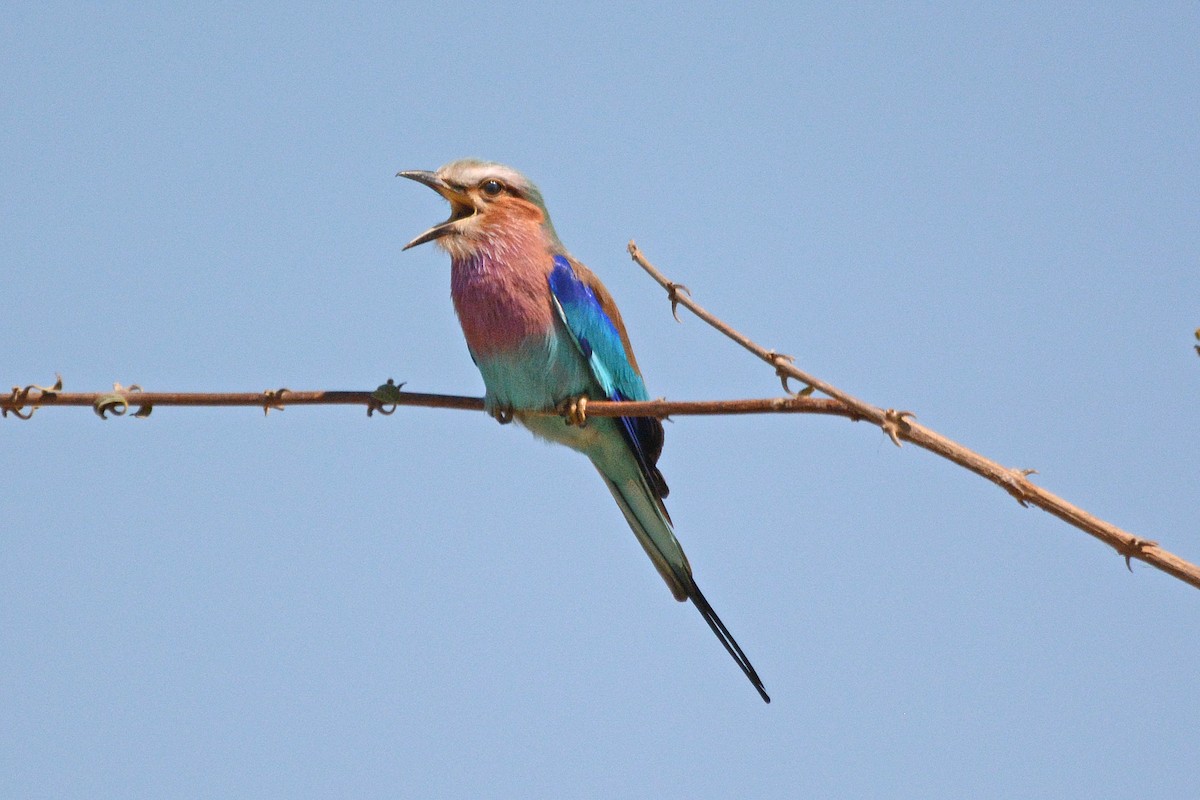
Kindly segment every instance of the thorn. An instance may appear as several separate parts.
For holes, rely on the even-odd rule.
[[[884,421],[881,425],[882,430],[887,434],[894,444],[898,447],[902,446],[899,436],[903,427],[906,427],[905,420],[916,416],[912,411],[897,411],[894,409],[887,409],[884,413]]]
[[[386,383],[378,387],[372,394],[368,403],[367,410],[368,416],[372,416],[375,411],[387,417],[394,413],[399,405],[396,401],[405,383],[396,384],[393,379],[389,377]]]
[[[0,410],[0,416],[7,417],[10,412],[20,420],[29,420],[37,409],[37,406],[31,406],[27,412],[23,411],[24,406],[18,407],[12,407],[6,406]]]
[[[673,423],[675,421],[668,415],[659,417],[661,422],[669,422]],[[668,398],[666,395],[655,398],[655,402],[666,402]]]
[[[1138,537],[1131,537],[1131,541],[1122,542],[1122,546],[1116,546],[1117,553],[1124,557],[1127,569],[1132,574],[1131,559],[1135,557],[1141,558],[1144,554],[1145,547],[1157,547],[1158,543],[1155,541],[1142,539]]]
[[[766,354],[765,359],[775,367],[776,374],[780,379],[783,390],[790,396],[797,397],[806,397],[814,393],[814,387],[806,384],[801,390],[794,391],[790,388],[789,380],[794,378],[784,367],[789,364],[793,364],[795,360],[793,356],[781,353],[770,349]]]
[[[388,416],[394,413],[398,407],[394,404],[385,405],[372,396],[368,401],[367,408],[367,412],[368,418],[377,412],[384,416]]]
[[[1011,469],[1001,480],[1001,486],[1013,496],[1022,507],[1029,508],[1028,500],[1032,495],[1025,487],[1029,485],[1028,476],[1039,473],[1036,469]]]
[[[44,395],[52,396],[63,389],[63,382],[61,374],[56,373],[56,382],[52,387],[30,386],[25,388],[24,392],[27,396],[30,389],[37,389]]]
[[[671,309],[673,317],[677,323],[681,323],[681,319],[678,317],[677,310],[680,300],[679,293],[682,292],[690,297],[690,291],[686,285],[670,282],[667,287],[668,297],[671,303]]]
[[[7,417],[10,412],[20,420],[29,420],[38,407],[35,401],[30,407],[28,412],[23,411],[29,400],[30,393],[35,390],[39,393],[39,397],[53,398],[64,387],[61,375],[56,373],[56,383],[51,387],[45,387],[37,385],[28,385],[23,388],[14,385],[8,399],[9,403],[0,409],[0,417]]]
[[[135,418],[145,418],[149,417],[153,409],[152,405],[146,404],[138,405],[138,410],[132,416]],[[127,393],[140,393],[144,390],[137,384],[133,384],[123,391]],[[120,383],[114,383],[114,391],[120,391]]]
[[[93,411],[103,419],[107,420],[110,414],[114,416],[123,416],[128,412],[130,405],[127,395],[143,392],[139,384],[133,384],[126,388],[118,382],[113,382],[113,393],[97,397],[93,404]],[[148,404],[141,404],[133,416],[139,418],[147,418],[152,411],[152,406]]]
[[[291,391],[288,388],[282,387],[276,390],[267,390],[263,392],[264,402],[263,404],[264,416],[268,416],[270,410],[277,410],[282,411],[286,409],[282,403],[283,395]]]
[[[121,416],[125,414],[128,409],[128,402],[122,395],[114,393],[97,397],[93,404],[93,411],[102,419],[107,420],[109,412],[114,416]]]

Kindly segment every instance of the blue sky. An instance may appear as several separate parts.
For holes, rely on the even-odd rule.
[[[101,391],[117,381],[156,390],[366,389],[393,377],[422,392],[482,393],[449,303],[447,257],[430,246],[401,254],[402,243],[446,215],[443,202],[394,174],[472,155],[510,163],[539,182],[565,244],[602,276],[621,305],[652,394],[692,400],[776,395],[773,373],[691,317],[676,325],[662,294],[625,256],[629,238],[711,310],[813,373],[874,404],[914,410],[922,422],[1005,464],[1038,469],[1042,486],[1192,561],[1200,558],[1196,499],[1200,494],[1200,361],[1190,345],[1200,318],[1200,10],[1193,4],[741,8],[666,3],[657,5],[400,7],[63,5],[8,9],[0,31],[0,279],[3,385],[64,381],[68,391]],[[417,409],[380,419],[353,408],[295,408],[266,417],[253,410],[158,409],[149,420],[100,421],[84,409],[44,409],[30,422],[0,421],[8,468],[0,498],[0,795],[8,797],[620,797],[624,796],[1179,797],[1193,794],[1200,751],[1196,591],[1111,550],[973,476],[865,425],[820,418],[684,418],[666,426],[672,515],[702,587],[756,665],[775,701],[764,707],[692,609],[673,602],[586,460],[477,414]]]

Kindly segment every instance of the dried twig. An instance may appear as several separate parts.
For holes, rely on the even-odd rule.
[[[1200,589],[1200,568],[1159,547],[1157,543],[1133,535],[1077,507],[1032,483],[1028,478],[1034,471],[1006,467],[982,456],[914,421],[912,412],[880,408],[866,403],[798,369],[790,357],[762,347],[734,329],[695,302],[681,286],[669,280],[645,258],[632,240],[628,247],[631,257],[666,290],[674,313],[680,305],[772,366],[783,381],[793,378],[841,402],[851,417],[868,420],[879,426],[898,447],[902,439],[937,454],[993,482],[1008,492],[1023,506],[1034,505],[1108,544],[1124,557],[1128,568],[1132,559],[1138,559]]]
[[[147,416],[154,407],[244,407],[280,410],[288,406],[357,405],[366,407],[369,413],[391,414],[395,406],[424,407],[481,411],[485,408],[483,398],[401,391],[399,386],[389,382],[375,391],[303,391],[280,389],[261,392],[145,392],[133,386],[108,392],[69,393],[32,386],[22,389],[18,387],[8,396],[0,396],[0,413],[17,415],[27,420],[35,409],[46,407],[90,407],[103,417],[124,415],[124,409],[134,405],[141,410],[133,416]],[[806,413],[855,417],[853,413],[837,401],[813,398],[783,397],[718,401],[678,401],[614,402],[591,400],[585,410],[588,417],[650,416],[662,418],[673,416],[779,413]],[[561,411],[549,409],[522,413],[561,416]]]

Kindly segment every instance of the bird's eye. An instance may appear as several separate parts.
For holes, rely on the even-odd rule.
[[[481,189],[486,195],[494,197],[500,194],[504,188],[502,183],[496,180],[486,180],[481,185]]]

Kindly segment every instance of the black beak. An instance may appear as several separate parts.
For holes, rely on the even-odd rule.
[[[404,177],[419,182],[438,192],[451,204],[451,215],[449,219],[429,229],[405,245],[403,251],[453,233],[456,223],[475,214],[476,210],[470,196],[446,182],[433,172],[416,170],[398,172],[396,177]]]

